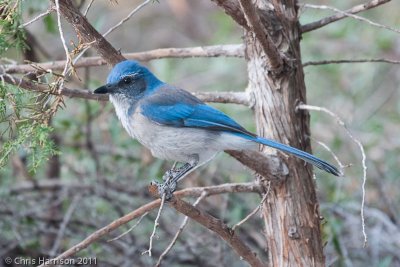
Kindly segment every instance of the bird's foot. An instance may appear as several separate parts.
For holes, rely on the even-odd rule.
[[[177,169],[173,168],[174,169],[171,169],[165,172],[165,173],[162,177],[163,181],[165,182],[169,180],[173,180],[181,170],[178,167]]]
[[[157,186],[159,196],[162,197],[165,193],[165,200],[169,200],[172,198],[173,194],[176,189],[177,185],[177,183],[172,181],[166,181],[162,183],[156,181],[152,181],[152,183],[150,184]]]

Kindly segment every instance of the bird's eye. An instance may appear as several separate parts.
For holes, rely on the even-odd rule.
[[[123,78],[123,82],[126,84],[130,84],[132,82],[132,78],[128,76]]]

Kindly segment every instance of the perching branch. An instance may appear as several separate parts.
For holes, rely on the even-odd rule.
[[[149,61],[154,59],[167,58],[184,58],[207,57],[244,57],[244,45],[240,44],[232,44],[230,45],[222,45],[206,46],[183,48],[165,48],[133,53],[128,53],[121,55],[127,59],[132,59],[142,61]],[[65,60],[59,60],[61,61],[46,62],[42,63],[20,64],[17,65],[13,64],[3,65],[4,73],[12,74],[17,73],[39,72],[61,70],[65,67]],[[88,57],[79,59],[74,65],[74,68],[79,68],[104,65],[107,63],[105,58],[99,57]]]
[[[159,207],[162,200],[158,199],[142,206],[128,214],[114,221],[108,225],[96,231],[90,235],[85,239],[58,256],[53,260],[55,261],[67,258],[72,256],[79,252],[98,240],[102,237],[107,235],[114,230],[123,225],[141,216],[147,212],[151,211]],[[173,194],[177,197],[187,197],[185,196],[199,197],[205,190],[209,196],[212,195],[226,193],[261,193],[262,189],[261,186],[255,183],[233,183],[231,184],[224,184],[215,186],[203,187],[187,188],[176,192]]]
[[[266,32],[263,28],[258,15],[255,7],[252,1],[244,0],[239,0],[239,3],[245,15],[245,17],[251,29],[258,41],[259,41],[264,52],[268,58],[268,67],[271,71],[279,73],[282,68],[283,62],[280,54],[276,46],[273,42],[271,38]]]
[[[58,91],[51,91],[49,85],[35,83],[28,80],[18,78],[7,75],[3,75],[1,78],[4,82],[15,85],[27,90],[35,92],[44,93],[49,93],[55,95],[61,95],[73,98],[79,98],[91,100],[104,101],[108,101],[109,99],[108,95],[98,94],[94,94],[92,91],[79,89],[73,89],[65,87],[62,87],[62,90]],[[194,92],[193,94],[201,100],[206,102],[223,103],[230,103],[244,105],[249,106],[250,102],[250,96],[245,92]]]
[[[220,220],[203,211],[196,208],[184,201],[176,197],[174,197],[167,203],[172,207],[181,213],[189,217],[202,225],[208,229],[216,233],[221,238],[227,242],[232,248],[240,257],[242,259],[248,262],[251,266],[260,267],[265,266],[251,249],[241,240],[240,240],[235,232]]]
[[[373,0],[367,3],[358,5],[351,8],[347,10],[342,13],[338,13],[329,17],[324,18],[318,21],[307,24],[302,26],[301,28],[301,32],[303,33],[315,30],[333,22],[349,17],[344,13],[352,14],[356,14],[363,11],[373,8],[391,1],[392,0]]]

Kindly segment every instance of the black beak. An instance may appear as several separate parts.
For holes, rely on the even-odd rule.
[[[112,86],[111,86],[107,84],[107,85],[102,86],[98,88],[95,91],[94,89],[94,93],[99,94],[105,94],[110,93]]]

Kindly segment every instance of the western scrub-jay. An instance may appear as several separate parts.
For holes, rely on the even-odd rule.
[[[259,143],[291,154],[304,160],[327,172],[337,176],[341,175],[337,168],[326,162],[310,154],[300,150],[256,135],[248,131],[224,113],[206,104],[188,92],[160,81],[153,73],[136,61],[126,60],[115,65],[107,79],[107,84],[98,88],[94,92],[100,94],[109,94],[110,100],[114,105],[117,115],[123,126],[130,136],[136,139],[150,150],[155,157],[182,163],[182,167],[170,169],[163,177],[164,184],[157,183],[160,195],[166,193],[167,199],[174,192],[177,182],[190,172],[212,159],[218,152],[226,150],[257,150]]]

